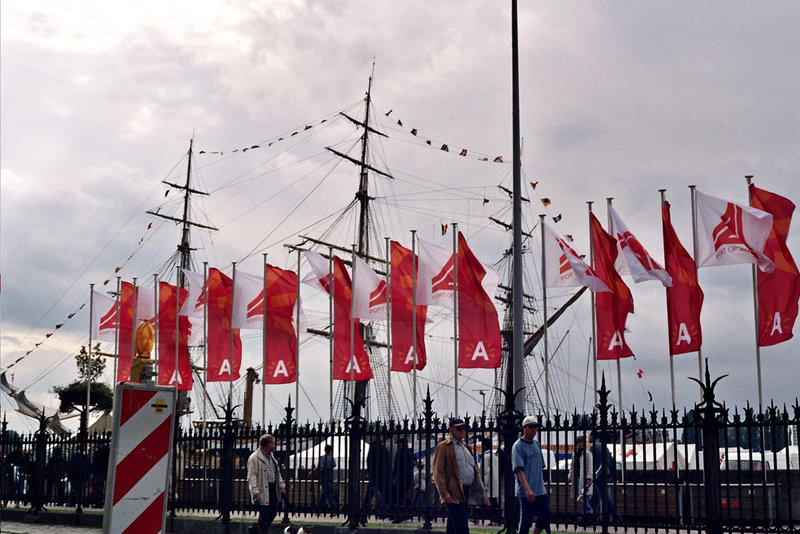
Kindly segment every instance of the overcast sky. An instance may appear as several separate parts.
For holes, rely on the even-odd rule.
[[[357,190],[357,169],[325,152],[325,145],[358,156],[357,131],[338,112],[362,119],[364,94],[374,65],[372,122],[387,135],[371,148],[372,163],[395,178],[372,177],[370,193],[376,198],[372,253],[382,256],[384,235],[409,245],[412,228],[423,238],[449,247],[451,233],[442,238],[439,224],[458,222],[482,262],[496,264],[511,239],[489,216],[510,222],[509,200],[496,184],[512,185],[510,6],[501,1],[305,2],[83,2],[71,5],[11,0],[1,4],[2,226],[2,367],[54,334],[15,367],[14,381],[34,402],[53,408],[58,404],[49,389],[76,376],[71,356],[87,341],[88,315],[82,310],[56,332],[53,328],[88,300],[89,286],[120,275],[153,288],[152,273],[164,273],[180,236],[178,227],[145,214],[146,209],[180,217],[178,196],[160,181],[184,181],[189,140],[194,136],[193,185],[212,194],[192,203],[192,219],[220,230],[192,234],[197,263],[258,273],[264,252],[277,266],[297,268],[284,244],[299,242],[299,234],[353,244],[356,215],[334,222]],[[615,209],[654,257],[663,259],[658,189],[666,188],[678,236],[691,251],[690,184],[711,195],[747,203],[745,175],[754,175],[756,185],[799,201],[800,137],[800,3],[788,2],[521,2],[519,24],[524,181],[539,182],[524,208],[527,229],[537,223],[539,214],[562,215],[558,230],[574,236],[577,251],[588,252],[587,200],[605,224],[605,199],[613,196]],[[704,348],[713,375],[730,374],[717,388],[720,399],[730,404],[757,403],[750,265],[702,269]],[[669,407],[670,397],[664,289],[654,282],[632,285],[636,314],[629,319],[628,342],[637,357],[622,362],[624,407],[646,407],[648,389],[658,407]],[[553,331],[559,404],[566,409],[589,407],[584,386],[591,325],[588,299],[582,299]],[[798,395],[800,340],[762,349],[764,398],[791,404]],[[322,341],[306,340],[300,419],[327,419],[327,349]],[[437,354],[425,374],[443,413],[452,409],[452,353],[441,325],[429,341]],[[691,404],[700,390],[684,377],[698,373],[696,353],[674,358],[679,406]],[[464,373],[459,411],[480,412],[479,390],[491,387],[492,372]],[[266,419],[277,419],[294,386],[282,386],[269,390]],[[528,291],[539,295],[538,232],[527,261]],[[303,288],[312,325],[323,327],[326,301]],[[246,334],[245,366],[258,364],[258,333]],[[1,399],[13,428],[32,428],[12,413],[9,398]],[[409,410],[406,377],[397,377],[401,409]],[[615,366],[604,363],[614,399],[618,399]],[[800,256],[800,236],[791,233],[789,248]],[[554,291],[556,307],[568,292]],[[553,200],[546,210],[538,198]]]

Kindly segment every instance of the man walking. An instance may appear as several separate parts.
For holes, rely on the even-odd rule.
[[[539,442],[534,440],[540,425],[533,416],[528,416],[523,419],[522,428],[522,437],[515,442],[512,448],[512,459],[513,471],[517,477],[516,486],[516,496],[519,502],[520,510],[520,521],[518,529],[518,534],[528,534],[533,523],[534,515],[536,519],[534,534],[538,534],[543,530],[550,534],[550,523],[551,513],[548,496],[545,488],[543,478],[544,460]]]
[[[449,425],[449,436],[438,443],[435,448],[433,460],[433,472],[434,482],[443,502],[447,504],[447,534],[469,534],[468,511],[468,505],[489,505],[488,497],[484,488],[473,453],[465,443],[466,425],[463,419],[452,418]]]
[[[272,453],[275,448],[275,437],[269,434],[265,434],[260,437],[258,449],[251,454],[247,462],[247,477],[249,489],[253,503],[258,505],[259,514],[258,527],[259,534],[267,534],[270,525],[277,514],[280,502],[279,492],[285,496],[285,484],[281,476],[278,463]]]

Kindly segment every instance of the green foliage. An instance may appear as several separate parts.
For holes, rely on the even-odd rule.
[[[91,363],[85,346],[82,346],[75,358],[79,378],[66,386],[56,386],[51,390],[59,397],[60,403],[59,411],[63,413],[69,413],[76,410],[82,413],[85,409],[86,401],[87,380],[90,375],[91,379],[90,411],[109,413],[112,409],[113,393],[107,385],[96,381],[102,374],[106,366],[105,358],[94,355],[100,352],[100,343],[93,347]]]
[[[105,370],[106,364],[105,358],[95,355],[100,352],[100,345],[98,342],[93,349],[93,355],[91,364],[87,369],[87,364],[89,357],[85,346],[82,346],[79,353],[75,356],[75,360],[78,372],[79,379],[83,379],[84,383],[87,379],[87,371],[89,371],[90,379],[93,381],[97,380]]]
[[[82,412],[84,411],[86,402],[86,381],[76,380],[66,386],[61,387],[57,386],[53,388],[53,392],[58,395],[60,402],[59,411],[63,413],[69,413],[75,410]],[[107,385],[96,382],[92,382],[90,399],[91,405],[90,411],[109,413],[112,409],[113,401],[113,394],[111,390]]]

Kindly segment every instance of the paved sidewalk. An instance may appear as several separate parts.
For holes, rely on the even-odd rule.
[[[60,525],[38,524],[39,523],[29,524],[4,520],[0,526],[0,534],[96,534],[102,532],[102,528],[88,527],[81,527]]]

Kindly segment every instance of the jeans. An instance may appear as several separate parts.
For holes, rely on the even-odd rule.
[[[447,521],[446,534],[469,534],[468,509],[467,503],[469,498],[469,487],[464,485],[464,502],[452,503],[447,504]]]
[[[607,520],[617,515],[617,511],[608,487],[604,481],[599,482],[595,481],[593,494],[590,502],[595,511],[602,512],[603,520]]]
[[[534,502],[528,501],[526,497],[518,497],[520,512],[520,521],[518,529],[518,534],[528,534],[534,522],[535,515],[535,527],[550,534],[550,523],[551,513],[548,494],[544,494],[536,497]]]

